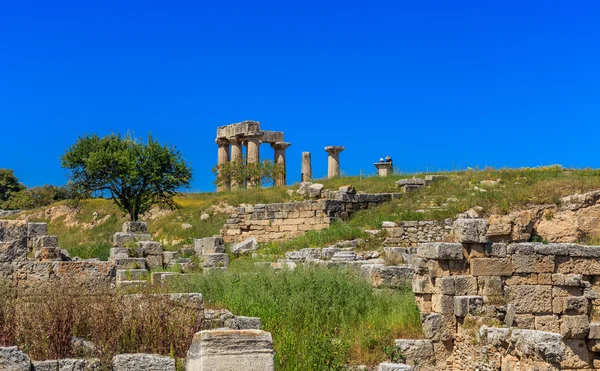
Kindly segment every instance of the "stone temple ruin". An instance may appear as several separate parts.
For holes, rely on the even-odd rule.
[[[276,186],[286,185],[286,161],[285,150],[292,144],[284,141],[284,133],[280,131],[269,131],[260,129],[260,123],[257,121],[243,121],[243,122],[222,126],[217,129],[216,142],[218,146],[218,166],[224,165],[228,162],[237,162],[241,163],[243,159],[242,146],[246,146],[247,160],[248,163],[260,163],[260,145],[263,143],[269,143],[275,150],[274,159],[274,163],[283,167],[284,171],[275,181]],[[217,191],[226,191],[239,186],[235,184],[229,185],[220,185]],[[254,184],[246,184],[249,188],[254,187]]]

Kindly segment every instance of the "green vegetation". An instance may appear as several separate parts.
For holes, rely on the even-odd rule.
[[[13,194],[25,189],[25,186],[21,184],[17,178],[14,174],[13,170],[7,169],[0,169],[0,203],[8,200],[11,196]]]
[[[252,184],[265,185],[272,182],[284,173],[285,169],[280,165],[274,164],[273,161],[265,160],[258,163],[248,163],[247,158],[242,161],[233,161],[220,165],[214,166],[213,171],[216,175],[216,179],[214,183],[218,185],[224,185],[237,184],[240,188],[245,189],[248,184]]]
[[[173,286],[174,291],[203,292],[207,307],[224,307],[238,315],[260,317],[265,331],[271,331],[274,340],[276,355],[276,366],[278,370],[342,370],[348,364],[375,364],[388,358],[384,350],[393,343],[393,339],[420,336],[419,314],[411,291],[375,291],[354,272],[346,272],[336,269],[299,268],[293,271],[275,271],[269,268],[257,267],[248,259],[241,259],[233,262],[229,272],[217,272],[208,276],[196,275]]]
[[[100,195],[107,193],[119,209],[129,214],[132,221],[137,221],[139,216],[147,212],[155,205],[172,209],[176,207],[174,197],[182,187],[189,187],[192,176],[192,170],[184,161],[180,152],[173,147],[160,144],[149,135],[146,143],[129,135],[122,137],[116,133],[101,138],[96,135],[81,136],[74,145],[69,148],[62,158],[62,166],[71,171],[69,185],[77,197],[86,198],[93,194]]]

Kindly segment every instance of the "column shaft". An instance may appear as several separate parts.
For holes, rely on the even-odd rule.
[[[217,140],[218,150],[218,157],[219,177],[221,174],[221,167],[229,162],[229,142],[222,140]],[[229,184],[219,184],[217,187],[217,191],[220,192],[224,191],[228,191],[230,188]]]
[[[234,137],[231,141],[231,162],[239,164],[238,166],[243,166],[242,142]],[[240,185],[236,180],[232,179],[231,184],[231,190],[235,190],[239,189]]]
[[[260,147],[260,138],[253,138],[251,137],[247,139],[247,164],[258,164],[260,161],[259,149]],[[251,180],[247,182],[247,188],[253,188],[259,186],[255,182]]]
[[[301,181],[303,182],[307,182],[312,180],[312,172],[311,157],[311,153],[309,152],[302,152],[302,160]]]

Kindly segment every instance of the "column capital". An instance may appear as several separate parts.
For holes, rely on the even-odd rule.
[[[225,138],[217,138],[215,141],[218,146],[228,146],[230,143],[230,141]]]
[[[291,146],[291,143],[287,142],[275,142],[270,144],[273,149],[279,149],[284,150]]]
[[[343,146],[327,146],[323,149],[330,154],[337,154],[345,150],[345,147]]]
[[[234,136],[227,139],[231,144],[241,144],[244,142],[245,138],[245,136],[241,135],[236,135],[238,136]]]

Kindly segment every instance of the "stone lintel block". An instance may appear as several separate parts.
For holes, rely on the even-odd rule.
[[[148,276],[148,271],[145,269],[118,269],[116,272],[116,279],[119,281],[142,280],[146,280]]]
[[[274,371],[274,362],[273,341],[270,333],[259,330],[205,330],[195,334],[187,355],[186,370],[235,370],[242,369],[246,371]]]
[[[512,264],[510,258],[472,258],[470,263],[471,265],[471,274],[474,276],[511,276],[513,272],[512,268]]]
[[[30,238],[48,235],[48,227],[47,223],[30,222],[28,223],[27,224],[27,237]]]
[[[145,257],[149,255],[159,255],[163,253],[163,249],[162,245],[158,242],[154,241],[138,241],[138,246],[137,253],[138,251],[138,256],[143,257]]]
[[[468,314],[476,314],[481,312],[483,308],[483,296],[454,296],[454,314],[458,317],[464,317]]]
[[[151,235],[146,233],[121,232],[120,232],[118,232],[113,235],[113,247],[125,247],[129,244],[135,244],[139,241],[151,241]]]
[[[32,246],[34,249],[38,249],[44,247],[58,247],[58,236],[52,236],[44,235],[46,236],[41,236],[33,237],[31,241]]]
[[[423,243],[418,246],[417,251],[417,255],[418,257],[436,260],[458,260],[463,259],[463,248],[462,244],[458,243],[432,242],[434,243]]]
[[[483,219],[458,219],[454,222],[451,234],[454,238],[456,242],[463,243],[486,243],[488,239],[487,238],[487,221]]]
[[[117,269],[146,269],[146,259],[142,258],[123,258],[119,259],[115,259],[115,264],[116,262]]]
[[[148,229],[147,224],[146,222],[141,222],[137,221],[139,222],[125,222],[123,225],[123,229],[122,231],[126,233],[147,233]]]

